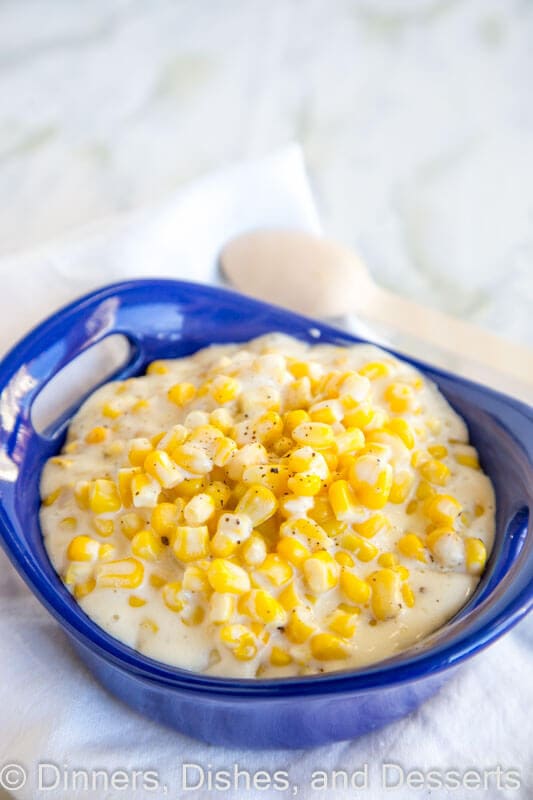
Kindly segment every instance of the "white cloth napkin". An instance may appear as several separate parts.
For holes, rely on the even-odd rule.
[[[533,796],[533,778],[528,769],[532,756],[530,714],[533,697],[531,677],[533,630],[531,623],[523,624],[466,665],[439,694],[407,718],[354,742],[337,744],[308,751],[249,751],[209,747],[144,719],[106,693],[78,661],[61,630],[23,584],[4,555],[0,552],[0,799],[2,779],[16,798],[46,798],[73,800],[85,798],[216,797],[273,797],[367,798],[396,797],[445,798],[452,797],[525,798]],[[216,281],[216,255],[222,243],[238,231],[261,225],[285,225],[319,231],[319,223],[299,148],[291,146],[267,159],[223,170],[194,184],[160,207],[89,229],[37,251],[0,260],[0,277],[3,283],[0,323],[0,349],[5,350],[33,324],[56,307],[98,284],[133,276],[172,276],[207,281]],[[251,776],[259,770],[288,772],[290,789],[246,790],[246,778],[241,775],[237,787],[226,791],[208,791],[208,776],[216,770],[234,770],[236,765]],[[473,771],[489,788],[406,788],[407,772],[417,769],[426,772],[432,767],[445,780],[447,771]],[[129,787],[103,789],[101,776],[94,791],[83,786],[85,772],[90,786],[95,769],[106,771],[110,782],[119,769],[128,772]],[[332,787],[331,770],[344,770],[349,776],[368,765],[367,787],[342,789],[342,778]],[[398,764],[403,768],[404,787],[387,791],[382,785],[382,764]],[[132,788],[133,770],[157,772],[161,784],[157,790],[137,777],[138,789]],[[182,784],[183,764],[199,765],[188,769],[189,784],[196,785],[202,768],[205,784],[196,790]],[[330,773],[330,788],[318,789],[321,778],[320,770]],[[388,768],[390,782],[399,782],[399,769]],[[17,765],[27,772],[25,785],[16,789],[22,773]],[[499,790],[493,770],[499,765],[502,771]],[[39,762],[43,786],[39,789]],[[81,771],[76,781],[72,771]]]

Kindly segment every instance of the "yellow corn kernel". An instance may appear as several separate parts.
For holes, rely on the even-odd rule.
[[[364,431],[370,426],[374,419],[376,412],[374,408],[367,403],[362,403],[355,409],[347,411],[343,420],[343,425],[347,428],[353,427],[358,428]]]
[[[363,432],[360,428],[354,427],[348,427],[344,432],[336,436],[336,447],[339,454],[347,453],[352,454],[360,450],[365,444],[365,437]]]
[[[259,484],[253,484],[245,493],[236,506],[236,512],[248,516],[254,526],[259,525],[264,522],[276,512],[278,505],[275,495],[267,488]]]
[[[426,560],[425,548],[420,538],[416,534],[408,533],[403,535],[398,542],[398,548],[402,554],[408,557],[419,561],[425,564]]]
[[[276,456],[281,457],[285,456],[288,452],[292,449],[293,443],[292,439],[288,437],[283,435],[276,440],[271,446],[273,452]]]
[[[327,624],[330,630],[342,637],[349,639],[354,635],[356,628],[357,614],[348,612],[337,608],[327,619]]]
[[[326,449],[333,446],[335,442],[335,436],[332,427],[324,423],[314,422],[304,422],[297,426],[292,432],[293,439],[299,444],[303,446],[307,445],[313,448],[320,449]]]
[[[137,414],[147,410],[150,405],[150,401],[147,399],[139,399],[131,408],[131,412]]]
[[[278,540],[276,548],[277,552],[282,558],[298,567],[308,558],[312,555],[308,548],[292,536],[284,536]]]
[[[143,465],[146,458],[153,449],[153,443],[147,438],[136,438],[131,440],[128,454],[128,458],[131,465],[135,467],[139,467]]]
[[[181,582],[175,581],[173,582],[165,583],[162,588],[162,597],[165,604],[169,609],[175,612],[179,612],[183,610],[185,603],[184,597],[182,591],[182,586]]]
[[[398,564],[398,559],[396,555],[390,552],[384,552],[378,557],[377,561],[380,566],[395,569]]]
[[[58,498],[61,492],[61,487],[48,495],[43,499],[42,503],[46,508],[54,504]]]
[[[133,554],[138,557],[148,561],[156,561],[163,549],[161,539],[148,529],[144,529],[135,534],[131,542],[131,549]]]
[[[106,428],[102,426],[97,426],[90,430],[85,437],[85,442],[89,444],[93,444],[102,443],[107,438],[108,432]]]
[[[290,654],[285,650],[277,646],[273,646],[271,650],[270,657],[270,664],[273,666],[283,667],[288,665],[292,662],[292,658]]]
[[[266,487],[277,496],[282,494],[287,491],[287,484],[290,473],[287,467],[279,464],[261,464],[246,467],[243,472],[242,477],[243,482],[247,484],[259,484]]]
[[[190,498],[197,494],[207,490],[207,480],[204,478],[187,478],[180,483],[174,490],[179,499]]]
[[[199,525],[208,521],[213,515],[215,511],[215,504],[213,499],[208,493],[200,493],[188,501],[183,510],[183,514],[186,522],[190,525]]]
[[[254,589],[243,597],[239,604],[239,608],[254,619],[265,624],[273,624],[279,626],[284,625],[287,619],[287,612],[281,603],[268,592],[262,589]]]
[[[349,479],[359,501],[368,508],[375,509],[381,509],[387,502],[391,491],[393,474],[391,466],[375,455],[367,454],[356,458],[350,470]]]
[[[182,382],[174,385],[169,389],[167,395],[169,400],[177,406],[182,407],[191,402],[196,396],[197,391],[195,386],[193,384],[186,382]]]
[[[340,586],[342,591],[346,598],[352,602],[359,604],[364,604],[369,601],[371,592],[369,585],[361,578],[346,569],[342,569],[340,577]]]
[[[127,558],[97,565],[95,572],[96,576],[96,586],[104,588],[136,588],[141,585],[144,575],[144,568],[141,562],[134,558]]]
[[[91,483],[89,491],[89,503],[92,513],[99,514],[117,511],[121,508],[121,500],[116,485],[112,480],[106,479],[96,479]]]
[[[288,622],[286,626],[286,635],[289,640],[296,644],[300,644],[306,641],[316,630],[312,622],[309,612],[303,608],[291,610]]]
[[[406,606],[410,608],[414,607],[415,603],[415,597],[412,588],[406,583],[404,583],[401,589],[402,597]]]
[[[431,552],[438,561],[444,566],[451,568],[463,565],[465,554],[465,546],[463,541],[459,535],[452,529],[446,527],[442,527],[432,530],[427,536],[426,543]]]
[[[211,562],[207,571],[207,577],[212,588],[217,592],[223,593],[228,592],[232,594],[244,594],[250,590],[250,581],[248,573],[236,564],[221,558],[216,558]]]
[[[314,496],[319,492],[322,486],[322,480],[317,474],[303,472],[301,473],[296,473],[295,475],[288,479],[287,485],[289,490],[298,496]]]
[[[254,422],[253,427],[256,438],[265,445],[270,445],[282,435],[284,425],[281,417],[276,411],[267,411]]]
[[[385,391],[384,396],[390,408],[393,413],[403,413],[416,410],[416,399],[413,387],[408,384],[401,382],[394,382],[389,385]]]
[[[356,497],[351,485],[345,480],[336,480],[329,486],[328,495],[331,506],[337,520],[348,523],[354,523],[361,519],[363,515],[363,510]]]
[[[188,430],[184,425],[178,424],[173,426],[165,433],[158,434],[150,439],[153,449],[163,450],[169,454],[177,447],[185,442],[189,434]]]
[[[128,600],[128,603],[131,607],[136,608],[142,607],[147,604],[147,600],[143,598],[133,595],[131,595]]]
[[[242,624],[224,624],[220,630],[220,640],[232,650],[233,654],[238,660],[245,661],[253,659],[257,653],[257,648],[255,636],[251,630]]]
[[[233,454],[237,449],[237,445],[233,439],[227,436],[224,436],[217,440],[213,460],[214,464],[219,467],[224,467],[229,461]]]
[[[390,420],[387,425],[387,429],[402,440],[403,444],[409,449],[413,449],[415,442],[415,436],[412,428],[406,420],[400,417],[397,417]]]
[[[141,517],[135,512],[129,512],[120,516],[119,525],[120,529],[127,538],[132,539],[137,532],[142,529],[144,523]]]
[[[93,561],[98,557],[99,553],[100,545],[98,541],[86,535],[80,535],[73,538],[69,544],[67,550],[67,556],[70,561]]]
[[[232,415],[228,409],[222,408],[217,408],[210,414],[209,419],[210,424],[220,430],[223,435],[227,435],[235,423]]]
[[[427,480],[421,480],[417,487],[416,492],[416,496],[418,500],[426,500],[431,497],[436,495],[436,491]]]
[[[150,476],[145,474],[134,474],[131,480],[131,490],[133,501],[133,506],[137,508],[152,508],[157,504],[161,490],[159,482]]]
[[[154,620],[148,618],[144,618],[141,623],[140,626],[144,631],[148,631],[152,634],[156,634],[159,630],[159,626],[155,622]]]
[[[458,464],[468,467],[475,470],[480,470],[479,458],[477,453],[473,447],[465,447],[463,452],[455,452],[455,459]]]
[[[223,405],[235,399],[239,394],[241,390],[241,385],[239,381],[234,378],[222,375],[218,375],[213,381],[211,387],[211,394],[216,403]]]
[[[368,582],[372,590],[371,599],[371,607],[375,618],[380,621],[395,617],[398,615],[401,609],[401,580],[399,575],[394,570],[387,568],[383,568],[369,575]]]
[[[482,573],[486,563],[487,557],[486,547],[481,539],[472,537],[467,537],[464,542],[465,550],[466,566],[469,573],[476,575],[478,575]]]
[[[169,370],[164,361],[160,360],[155,360],[149,364],[146,371],[148,375],[157,374],[168,374]]]
[[[125,508],[129,507],[133,504],[132,485],[133,477],[140,474],[140,467],[133,467],[131,468],[122,468],[118,470],[117,481],[119,494],[123,505]]]
[[[214,481],[207,486],[205,491],[207,495],[211,497],[213,501],[215,510],[221,510],[226,506],[230,499],[231,495],[231,488],[221,481]]]
[[[406,507],[406,513],[409,515],[416,513],[419,504],[418,500],[414,499],[410,501],[409,502]]]
[[[213,466],[213,462],[203,449],[193,444],[186,443],[174,448],[171,454],[172,459],[182,468],[197,475],[203,475],[211,471]]]
[[[234,615],[236,607],[235,597],[231,594],[214,592],[211,596],[209,602],[209,613],[210,621],[216,624],[221,624],[229,621]]]
[[[419,470],[423,478],[432,484],[440,486],[444,486],[447,484],[451,474],[449,469],[445,463],[436,459],[430,459],[420,465]]]
[[[241,551],[242,557],[245,563],[250,566],[258,566],[262,564],[266,558],[267,552],[266,545],[263,537],[257,534],[253,534],[243,543]]]
[[[223,559],[235,553],[238,547],[247,540],[251,533],[252,529],[252,525],[250,520],[246,515],[231,513],[225,513],[219,518],[216,531],[210,543],[210,550],[213,555]]]
[[[366,377],[370,380],[376,380],[380,378],[386,377],[390,374],[391,370],[388,364],[381,362],[373,361],[375,362],[369,362],[358,369],[359,374]]]
[[[427,447],[428,453],[434,458],[440,460],[444,459],[448,454],[448,449],[444,445],[438,444],[434,444],[436,445],[431,445]]]
[[[290,611],[296,609],[302,605],[302,602],[296,590],[295,583],[291,582],[279,593],[278,599],[285,610]]]
[[[143,465],[145,472],[159,482],[163,488],[171,488],[175,486],[183,480],[183,473],[173,462],[167,452],[163,450],[153,450],[146,458]]]
[[[389,496],[389,502],[396,504],[400,504],[405,502],[411,490],[414,481],[414,477],[412,473],[406,470],[395,473],[393,479]]]
[[[61,527],[67,530],[74,531],[77,527],[77,521],[75,517],[64,517],[60,523]]]
[[[288,411],[283,415],[284,429],[286,434],[290,437],[295,428],[304,423],[310,421],[310,416],[304,409],[298,409],[296,410]]]
[[[158,535],[169,537],[172,535],[179,520],[180,514],[180,510],[176,504],[167,502],[163,502],[157,504],[153,509],[151,515],[151,526]]]
[[[154,573],[152,573],[149,578],[149,583],[152,587],[157,588],[162,588],[166,582],[165,578]]]
[[[341,536],[340,541],[341,546],[355,553],[356,557],[362,562],[366,563],[372,560],[377,556],[379,551],[377,547],[369,541],[362,538],[354,534],[347,532]]]
[[[105,403],[102,408],[102,412],[103,416],[111,419],[115,419],[119,417],[123,413],[122,410],[114,406],[110,403]]]
[[[207,556],[209,547],[209,532],[207,526],[177,526],[172,546],[174,554],[179,561],[188,562]]]
[[[310,589],[316,593],[322,593],[327,591],[337,585],[341,569],[339,565],[327,550],[321,550],[316,552],[303,563],[303,572],[307,583]]]
[[[74,586],[73,593],[78,601],[82,599],[92,592],[96,586],[96,582],[94,578],[90,578],[85,581],[78,583]]]
[[[150,438],[150,442],[152,446],[152,449],[156,449],[160,443],[166,438],[167,434],[165,432],[161,432],[151,437]],[[166,449],[164,446],[160,449]],[[182,426],[174,426],[177,427],[184,427]],[[170,434],[174,429],[171,430]]]
[[[264,561],[258,569],[258,573],[267,577],[273,585],[280,586],[288,582],[291,578],[293,573],[290,564],[288,563],[277,554],[271,553],[266,556]]]
[[[404,565],[399,564],[394,567],[394,571],[398,574],[401,580],[403,581],[407,580],[410,574],[409,571]]]
[[[355,563],[353,559],[350,554],[343,551],[336,552],[334,557],[338,564],[342,567],[353,567]]]
[[[326,633],[319,633],[312,637],[310,645],[311,653],[315,659],[323,661],[346,659],[349,654],[349,649],[346,644],[342,639],[332,634]]]
[[[296,536],[305,540],[312,549],[325,549],[331,542],[324,529],[314,521],[303,517],[295,519],[291,519],[283,523],[279,530],[280,537],[292,537]]]
[[[181,621],[188,626],[197,626],[201,624],[205,616],[205,611],[203,607],[189,598],[187,598],[187,601],[180,615]]]
[[[427,517],[439,527],[446,526],[452,527],[462,511],[462,506],[453,496],[449,495],[435,494],[428,498],[424,504],[424,512]]]
[[[94,528],[100,536],[104,537],[108,537],[112,535],[114,531],[114,520],[100,517],[94,517],[91,521]]]
[[[334,517],[331,517],[323,521],[322,526],[327,536],[331,538],[335,538],[340,536],[346,531],[347,527],[346,523],[338,520]]]
[[[285,408],[293,410],[303,410],[311,405],[313,397],[310,379],[306,375],[304,377],[293,381],[287,388],[285,398]]]
[[[309,510],[308,515],[315,521],[320,524],[325,521],[332,519],[332,508],[328,498],[323,496],[314,497],[313,507]]]
[[[211,589],[208,581],[206,572],[198,566],[194,565],[188,565],[184,571],[183,575],[182,584],[183,590],[194,592],[202,592],[205,594],[211,594]]]
[[[331,399],[329,400],[321,401],[314,404],[309,408],[309,413],[311,421],[331,425],[342,420],[344,413],[344,409],[342,405],[338,400]]]
[[[362,522],[356,523],[353,526],[355,531],[360,535],[368,539],[372,538],[378,534],[390,530],[391,524],[387,516],[379,512],[372,515]]]

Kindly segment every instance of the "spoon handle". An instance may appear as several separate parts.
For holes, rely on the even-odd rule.
[[[365,303],[365,316],[375,321],[389,326],[393,325],[396,330],[419,338],[441,349],[448,351],[493,370],[499,371],[521,382],[533,383],[533,349],[521,345],[500,337],[462,320],[450,316],[438,310],[423,306],[373,284]]]

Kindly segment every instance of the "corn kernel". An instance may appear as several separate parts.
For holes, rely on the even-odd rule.
[[[257,621],[278,626],[284,625],[287,619],[287,612],[280,602],[268,592],[262,589],[253,589],[250,593],[244,596],[239,606],[243,608],[247,614]]]
[[[330,486],[328,492],[329,500],[334,513],[337,520],[348,523],[354,523],[361,520],[364,515],[364,511],[359,503],[351,486],[346,480],[336,480]]]
[[[208,485],[206,479],[202,477],[195,478],[185,478],[174,490],[180,500],[190,498],[202,492],[207,490]]]
[[[350,482],[358,498],[362,504],[372,509],[381,509],[388,501],[392,485],[392,469],[390,465],[382,461],[378,456],[367,454],[356,458],[350,470],[349,477]]]
[[[391,569],[383,568],[369,575],[368,582],[372,590],[371,599],[371,607],[375,618],[382,621],[397,616],[401,609],[401,581],[399,575]]]
[[[291,519],[281,525],[279,532],[282,538],[287,538],[298,537],[305,540],[312,549],[325,549],[331,542],[324,529],[314,521],[303,517],[295,519]],[[283,546],[289,548],[289,544]]]
[[[234,422],[233,417],[229,410],[225,408],[217,408],[210,414],[209,419],[210,424],[219,429],[223,435],[227,435],[233,426]]]
[[[165,583],[162,589],[162,597],[165,604],[169,609],[175,612],[181,612],[185,605],[184,597],[182,591],[182,584],[177,581]]]
[[[125,559],[113,561],[98,565],[95,572],[96,580],[96,586],[104,588],[136,588],[141,585],[144,575],[144,568],[141,562],[134,558],[127,558]]]
[[[340,586],[343,593],[349,601],[359,604],[366,604],[370,598],[371,591],[369,585],[361,578],[346,569],[342,569],[340,577]]]
[[[451,529],[444,527],[433,530],[427,537],[427,545],[434,556],[442,565],[451,568],[462,566],[464,562],[465,554],[465,546],[463,541],[459,535]]]
[[[72,561],[93,561],[98,557],[99,553],[100,545],[98,541],[86,535],[79,535],[72,539],[67,548],[67,557]]]
[[[191,402],[195,397],[197,392],[196,388],[193,384],[186,382],[174,384],[169,390],[167,394],[169,400],[177,406],[182,407]]]
[[[288,639],[295,644],[300,644],[306,641],[316,630],[312,622],[309,612],[303,608],[291,610],[288,622],[286,626],[286,634]]]
[[[97,426],[90,430],[85,437],[85,442],[89,444],[93,444],[102,443],[107,438],[108,432],[106,428],[102,426]]]
[[[411,490],[414,480],[413,474],[406,470],[404,471],[400,471],[395,473],[392,483],[389,496],[389,500],[391,503],[398,504],[404,503],[407,499]]]
[[[404,583],[401,589],[402,597],[406,606],[410,608],[414,607],[415,603],[415,597],[412,588],[406,583]]]
[[[332,634],[324,633],[319,633],[312,637],[310,646],[312,655],[315,659],[323,661],[346,659],[349,654],[349,649],[342,639]]]
[[[135,512],[129,512],[120,516],[119,525],[121,530],[127,538],[132,539],[137,532],[142,529],[144,523],[141,517]]]
[[[329,400],[321,401],[314,404],[309,408],[309,413],[311,421],[331,425],[342,420],[344,413],[344,409],[341,403],[336,400],[331,399]]]
[[[440,486],[444,486],[447,484],[451,474],[449,469],[445,463],[439,460],[433,459],[429,459],[429,460],[421,464],[419,470],[422,477],[431,483]]]
[[[73,591],[74,595],[78,601],[82,599],[92,592],[96,586],[96,582],[94,578],[90,578],[87,580],[82,582],[75,585]]]
[[[387,429],[400,438],[405,446],[409,449],[413,449],[415,442],[415,436],[412,428],[406,420],[399,417],[397,417],[390,420],[387,425]]]
[[[271,650],[270,657],[270,665],[275,666],[281,667],[289,665],[292,661],[291,655],[285,650],[277,646],[273,646]]]
[[[486,547],[481,539],[472,537],[465,538],[464,544],[465,548],[466,566],[469,573],[476,575],[478,575],[482,573],[486,563],[487,557]]]
[[[284,428],[285,432],[288,436],[292,436],[292,433],[295,428],[304,423],[310,421],[310,416],[304,409],[298,409],[296,410],[288,411],[283,416]]]
[[[317,474],[303,472],[302,473],[298,473],[288,479],[287,485],[289,490],[298,496],[314,496],[319,492],[322,486],[322,480]]]
[[[148,366],[146,371],[148,375],[157,374],[168,374],[169,370],[164,361],[160,360],[152,361]]]
[[[354,427],[348,427],[344,432],[337,435],[336,440],[336,447],[339,454],[348,453],[352,454],[360,450],[365,444],[365,437],[363,432],[360,428]]]
[[[213,381],[211,387],[211,394],[216,403],[223,405],[235,399],[239,394],[241,390],[240,382],[234,378],[222,375],[218,375]]]
[[[408,533],[401,537],[398,543],[398,548],[402,554],[408,557],[424,563],[427,561],[424,546],[420,538],[416,534]]]
[[[358,372],[370,380],[376,380],[390,375],[391,369],[387,363],[373,361],[375,362],[369,362],[359,368]]]
[[[303,572],[307,583],[311,590],[316,593],[322,593],[327,591],[337,585],[340,573],[340,566],[331,555],[328,551],[322,550],[316,552],[303,563]]]
[[[260,566],[264,561],[267,554],[266,544],[262,536],[253,533],[244,543],[241,551],[244,562],[250,566]]]
[[[180,514],[180,510],[176,504],[167,502],[163,502],[157,504],[153,509],[151,515],[151,526],[158,535],[169,537],[172,535],[179,520]]]
[[[132,607],[134,608],[138,608],[143,606],[146,605],[147,601],[143,598],[133,595],[131,595],[128,600],[128,604]]]
[[[438,444],[434,444],[436,445],[431,445],[427,447],[428,453],[434,458],[440,460],[444,459],[448,454],[448,449],[444,445]]]
[[[308,548],[292,536],[284,536],[277,542],[277,553],[285,560],[299,567],[311,554]]]
[[[413,387],[408,384],[400,382],[395,382],[390,384],[385,391],[384,396],[390,408],[393,413],[404,413],[416,409],[416,401]]]
[[[221,624],[227,622],[231,619],[235,612],[236,605],[234,596],[226,593],[214,592],[211,596],[209,603],[209,614],[211,622],[217,624]]]
[[[146,458],[153,449],[152,442],[147,438],[136,438],[131,440],[128,455],[129,460],[131,465],[135,467],[139,467],[143,465]]]
[[[182,582],[182,586],[185,591],[198,592],[202,592],[206,594],[211,594],[211,589],[208,581],[206,572],[198,566],[194,565],[188,565],[184,570]]]
[[[115,406],[110,403],[105,403],[102,409],[102,415],[111,419],[115,419],[119,417],[123,413],[122,410]]]
[[[277,554],[271,553],[266,556],[264,561],[258,569],[258,573],[268,578],[273,585],[280,586],[288,582],[293,574],[291,566]]]
[[[213,499],[208,493],[200,493],[188,501],[184,508],[183,513],[185,520],[188,525],[199,525],[208,521],[213,515],[215,511],[215,504]]]
[[[131,489],[133,500],[133,506],[137,508],[152,508],[157,504],[161,490],[159,482],[150,476],[143,474],[137,474],[132,477],[131,484]]]
[[[241,624],[224,624],[220,630],[220,639],[224,644],[228,645],[237,659],[243,661],[247,661],[253,659],[257,653],[257,648],[255,636],[250,629]]]
[[[172,450],[171,456],[177,465],[190,472],[197,475],[203,475],[211,471],[213,466],[213,462],[209,456],[199,447],[189,443],[179,445]]]
[[[232,594],[244,594],[250,590],[250,581],[248,573],[236,564],[221,558],[216,558],[210,564],[207,573],[208,579],[211,586],[216,592],[228,592]]]
[[[146,458],[143,465],[146,473],[158,481],[163,488],[172,488],[182,481],[184,477],[183,472],[173,462],[167,452],[163,450],[153,450]]]
[[[145,529],[135,534],[131,542],[132,553],[136,556],[145,560],[152,561],[156,561],[163,549],[161,541],[152,531]]]
[[[335,633],[344,638],[350,638],[355,634],[357,615],[337,608],[328,618],[327,621],[328,627]]]
[[[333,430],[330,425],[317,422],[304,422],[299,425],[293,430],[292,435],[293,439],[300,445],[308,445],[313,448],[320,449],[325,449],[331,447],[335,444],[335,438]]]
[[[462,511],[462,506],[453,496],[447,495],[435,494],[426,500],[424,507],[424,512],[427,517],[439,527],[446,526],[452,527]]]
[[[389,519],[382,513],[377,513],[372,515],[365,520],[354,524],[354,530],[359,534],[365,538],[372,538],[378,534],[389,530],[391,526]]]
[[[91,483],[88,496],[91,510],[96,514],[118,511],[121,506],[121,502],[117,488],[114,482],[108,479],[96,479]]]
[[[91,521],[94,528],[99,535],[103,537],[108,537],[112,535],[114,531],[114,520],[100,517],[94,517]]]
[[[177,526],[173,543],[173,550],[174,554],[179,561],[188,562],[204,557],[208,554],[209,532],[207,526]]]
[[[350,554],[343,551],[336,552],[334,557],[338,564],[342,567],[353,567],[355,563],[353,559]]]
[[[267,488],[259,484],[253,484],[245,493],[236,506],[236,512],[248,516],[254,526],[259,525],[264,522],[276,512],[278,505],[275,495]]]

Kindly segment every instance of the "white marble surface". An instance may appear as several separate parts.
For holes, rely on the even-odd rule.
[[[361,249],[376,277],[386,285],[495,328],[519,340],[533,342],[530,313],[533,297],[533,107],[531,100],[533,5],[525,0],[325,0],[129,1],[3,0],[0,13],[0,254],[34,245],[87,222],[153,202],[195,176],[231,160],[263,154],[293,138],[302,142],[326,231]]]

